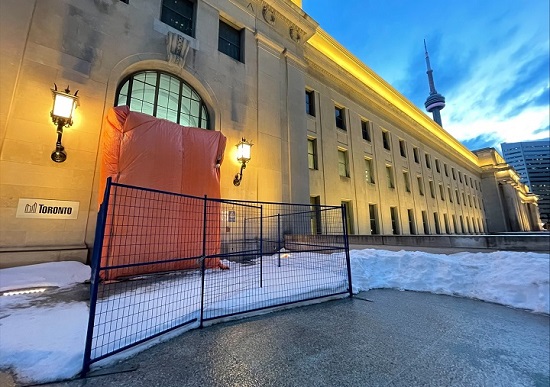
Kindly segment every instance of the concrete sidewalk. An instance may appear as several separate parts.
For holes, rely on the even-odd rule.
[[[550,332],[549,317],[479,301],[432,294],[389,290],[371,290],[355,297],[273,313],[249,319],[216,325],[188,332],[168,342],[156,346],[104,371],[114,373],[63,383],[51,384],[51,386],[548,386],[550,379]],[[129,372],[116,372],[135,368]]]

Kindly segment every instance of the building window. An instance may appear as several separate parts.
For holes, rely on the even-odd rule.
[[[436,197],[435,192],[435,185],[433,180],[430,180],[429,182],[430,194],[432,198],[434,198]]]
[[[388,131],[382,130],[382,135],[383,145],[386,150],[390,150],[390,135]]]
[[[448,167],[447,164],[444,164],[444,168],[445,176],[448,177],[449,177],[448,171]]]
[[[238,61],[243,62],[242,58],[241,41],[241,31],[220,20],[219,23],[219,29],[218,50],[223,53],[229,56]]]
[[[427,168],[430,169],[431,169],[431,161],[430,156],[429,154],[425,154],[425,163]]]
[[[439,186],[440,198],[443,202],[445,200],[444,189],[443,185],[440,182]]]
[[[408,171],[403,171],[403,176],[405,187],[406,192],[411,192],[410,185],[410,179]]]
[[[414,147],[413,150],[413,154],[415,163],[419,164],[419,149],[416,147]]]
[[[404,140],[399,140],[399,144],[400,154],[401,156],[406,158],[407,156],[406,149],[406,145]]]
[[[441,234],[440,224],[439,221],[439,217],[437,212],[433,212],[434,220],[436,234]]]
[[[480,233],[484,232],[483,231],[483,230],[482,224],[479,218],[477,218],[478,228]]]
[[[344,108],[342,108],[335,106],[335,119],[336,127],[342,129],[342,130],[346,130]]]
[[[368,158],[365,158],[365,174],[366,182],[371,184],[375,184],[374,174],[373,169],[373,163],[372,159]]]
[[[456,169],[452,168],[451,169],[453,180],[456,180],[456,177],[455,170]]]
[[[375,235],[379,233],[377,222],[377,209],[375,204],[369,204],[369,208],[370,226],[370,231],[371,235]]]
[[[399,235],[399,229],[398,218],[397,207],[390,207],[391,224],[392,228],[392,234],[395,235]]]
[[[345,150],[340,150],[339,148],[338,153],[338,161],[339,175],[343,177],[349,177],[348,158],[347,151]]]
[[[456,233],[458,233],[458,229],[457,225],[456,216],[454,215],[452,215],[452,221],[455,234]]]
[[[370,126],[370,122],[365,120],[361,120],[361,122],[362,136],[363,140],[370,142],[371,141]]]
[[[449,222],[448,216],[447,214],[443,214],[444,219],[445,233],[447,234],[451,234],[451,232]]]
[[[416,233],[416,229],[414,219],[414,213],[413,209],[408,209],[407,211],[408,215],[409,231],[411,235],[415,235]]]
[[[467,195],[469,206],[469,207],[473,207],[472,206],[471,196],[469,195]]]
[[[320,196],[310,196],[311,211],[310,215],[311,225],[311,230],[313,234],[322,234],[322,221],[320,204]]]
[[[422,211],[422,216],[423,228],[424,234],[428,235],[429,233],[430,235],[429,229],[429,225],[428,221],[427,212],[426,211]]]
[[[306,88],[305,93],[306,113],[311,116],[315,116],[315,100],[314,91],[312,90],[307,90]]]
[[[463,217],[461,214],[459,217],[461,229],[461,233],[465,233],[466,231],[464,223]]]
[[[452,204],[453,202],[453,198],[452,194],[451,189],[452,188],[448,187],[448,194],[449,200]]]
[[[188,0],[162,0],[161,21],[191,37],[194,37],[194,10],[195,2]]]
[[[210,129],[208,110],[202,99],[194,89],[178,77],[159,71],[142,71],[130,75],[119,85],[116,96],[115,106],[129,106],[131,111],[140,112],[177,123],[183,126],[196,127]]]
[[[462,183],[463,182],[462,178],[462,174],[459,170],[458,174],[459,178],[459,182]]]
[[[308,138],[308,165],[309,169],[316,170],[318,169],[317,158],[317,140]]]
[[[354,234],[353,223],[352,202],[350,201],[341,201],[341,204],[344,208],[346,215],[346,224],[347,230],[350,235]]]
[[[473,198],[474,207],[477,209],[477,203],[475,195]]]
[[[470,187],[474,187],[473,181],[471,177],[469,178],[470,182]]]
[[[462,201],[465,207],[467,204],[465,194],[466,193],[462,192]]]
[[[455,193],[457,204],[461,205],[460,204],[460,198],[458,190],[455,190]]]
[[[437,173],[440,173],[440,161],[437,159],[435,159],[435,164]]]
[[[388,165],[386,165],[386,170],[387,182],[388,188],[392,189],[395,188],[393,173],[392,166]]]
[[[424,196],[424,191],[423,180],[421,176],[418,176],[417,178],[419,194],[422,196]]]
[[[466,186],[468,186],[469,182],[468,184],[468,178],[465,174],[464,177],[464,178]]]

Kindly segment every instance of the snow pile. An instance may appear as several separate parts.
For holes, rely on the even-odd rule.
[[[487,301],[537,312],[550,314],[549,297],[550,256],[546,254],[501,251],[490,253],[461,253],[450,255],[432,254],[415,251],[401,251],[397,252],[368,249],[351,251],[352,281],[355,292],[378,288],[389,288],[429,292],[439,294],[455,295]]]
[[[483,253],[464,253],[444,255],[407,251],[396,252],[369,249],[350,251],[354,292],[377,288],[393,288],[462,296],[549,314],[549,294],[550,256],[546,254],[507,252]],[[40,304],[43,295],[34,295],[0,296],[0,369],[12,369],[20,382],[41,383],[69,378],[78,374],[82,366],[89,307],[85,302],[59,302],[48,308],[48,302]],[[306,253],[292,253],[280,260],[278,255],[263,257],[263,287],[259,287],[257,280],[259,265],[230,263],[231,271],[209,271],[206,276],[217,281],[206,284],[206,289],[218,286],[227,291],[221,299],[205,294],[206,317],[220,309],[236,311],[240,309],[271,305],[276,301],[292,301],[319,289],[345,289],[347,272],[334,262],[344,258],[342,253],[317,263],[315,267],[304,265],[301,255]],[[87,280],[90,274],[90,268],[75,262],[56,262],[45,264],[0,270],[0,285],[3,290],[28,287],[49,286],[65,287]],[[190,283],[198,280],[200,276],[188,275],[185,283],[163,289],[162,297],[158,296],[159,288],[152,284],[142,286],[132,296],[152,304],[150,312],[156,313],[157,318],[167,311],[172,301],[182,299],[177,290],[197,288]],[[121,315],[114,316],[121,329],[114,341],[136,333],[134,314],[121,303],[121,294],[116,299],[104,298],[97,307],[105,313],[116,313],[108,304],[116,302]],[[186,296],[197,300],[186,309],[179,308],[177,318],[190,319],[197,316],[199,295],[186,292]],[[326,274],[322,282],[316,282],[314,289],[297,285],[295,278],[318,277],[317,270]],[[250,273],[250,280],[236,282],[234,273],[239,271]],[[135,353],[135,348],[106,359],[112,361]]]
[[[90,267],[79,262],[71,261],[65,262],[55,262],[32,265],[21,267],[8,268],[0,270],[0,292],[4,292],[10,290],[38,287],[58,287],[62,288],[70,286],[76,283],[82,283],[90,278]]]

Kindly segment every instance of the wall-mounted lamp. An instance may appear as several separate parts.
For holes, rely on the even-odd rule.
[[[52,160],[59,163],[66,160],[67,156],[61,143],[62,136],[64,127],[68,127],[73,124],[72,117],[74,111],[78,104],[78,89],[74,95],[70,94],[69,86],[63,91],[58,91],[56,83],[54,85],[55,89],[52,89],[53,97],[53,107],[50,114],[53,122],[57,127],[57,136],[56,149],[51,155]]]
[[[246,167],[247,162],[251,159],[251,148],[253,144],[249,142],[243,137],[242,140],[236,145],[237,149],[237,159],[241,164],[240,172],[237,174],[235,176],[233,183],[236,187],[240,185],[242,179],[242,175],[243,171]]]

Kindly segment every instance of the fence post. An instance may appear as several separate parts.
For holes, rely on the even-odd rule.
[[[103,201],[98,212],[91,265],[92,270],[91,275],[90,304],[89,316],[82,371],[80,376],[84,377],[90,369],[91,361],[91,354],[93,335],[93,331],[95,320],[95,316],[99,279],[99,275],[101,263],[101,255],[103,248],[104,235],[107,217],[108,206],[112,181],[112,177],[109,177],[106,184]]]
[[[344,240],[344,247],[345,251],[347,268],[348,282],[348,289],[350,297],[353,297],[352,282],[351,269],[349,249],[349,242],[347,224],[347,217],[346,208],[342,203],[341,208],[343,226]]]
[[[201,292],[200,315],[200,328],[204,327],[203,326],[204,304],[205,273],[205,267],[206,245],[206,241],[207,219],[207,195],[204,196],[203,217],[203,236],[202,245],[201,268]]]
[[[278,267],[282,266],[281,265],[281,251],[280,253],[281,248],[281,244],[280,227],[280,214],[277,214],[277,243],[278,261]]]
[[[260,246],[259,245],[260,254],[260,288],[264,287],[263,286],[263,206],[264,205],[260,206],[260,242],[259,240]]]

